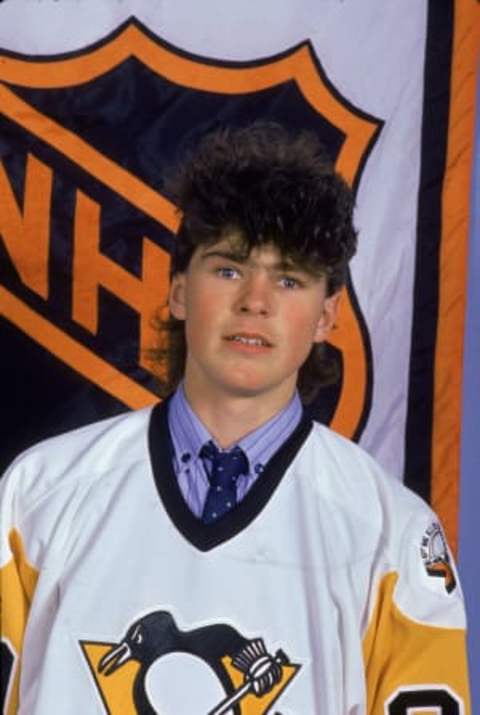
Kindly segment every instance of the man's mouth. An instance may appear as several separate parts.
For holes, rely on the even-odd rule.
[[[248,334],[241,333],[225,336],[227,341],[239,343],[244,345],[257,346],[269,347],[273,347],[272,343],[268,339],[261,335],[255,334]]]

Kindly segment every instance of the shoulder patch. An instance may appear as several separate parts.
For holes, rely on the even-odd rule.
[[[450,594],[456,589],[456,580],[446,541],[441,527],[438,522],[433,522],[426,530],[423,535],[420,548],[420,552],[426,572],[431,577],[442,578],[444,581],[445,590]]]

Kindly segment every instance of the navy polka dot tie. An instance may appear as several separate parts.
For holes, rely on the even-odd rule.
[[[204,461],[210,483],[202,515],[202,521],[206,524],[211,524],[219,519],[237,504],[236,492],[236,483],[239,475],[248,473],[248,460],[242,449],[237,446],[227,452],[219,451],[213,442],[209,441],[201,449],[200,456]]]

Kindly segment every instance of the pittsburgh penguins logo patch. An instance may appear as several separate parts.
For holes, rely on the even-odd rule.
[[[268,651],[262,638],[248,639],[228,624],[217,624],[181,631],[170,612],[160,610],[145,615],[130,625],[120,643],[81,641],[81,646],[107,715],[237,715],[262,715],[269,713],[300,668],[299,664],[293,664],[281,649],[272,654]]]
[[[447,545],[441,526],[438,522],[434,522],[428,527],[423,536],[420,549],[426,572],[430,577],[443,578],[445,589],[449,594],[453,592],[456,587],[456,580]]]

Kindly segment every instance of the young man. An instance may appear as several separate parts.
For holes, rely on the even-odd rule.
[[[20,457],[2,482],[1,561],[2,647],[4,712],[27,715],[136,715],[263,715],[469,715],[464,639],[464,610],[458,580],[438,521],[427,505],[386,474],[360,448],[303,416],[299,393],[308,400],[328,374],[321,346],[334,324],[347,266],[356,246],[351,195],[310,135],[291,136],[279,127],[258,125],[241,130],[221,130],[206,138],[172,183],[183,216],[172,261],[167,388],[177,387],[172,397],[158,406],[98,423],[39,445]]]

